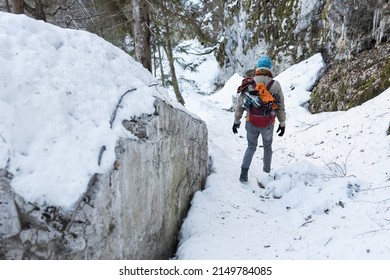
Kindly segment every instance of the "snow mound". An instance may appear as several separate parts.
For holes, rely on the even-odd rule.
[[[299,207],[300,211],[306,215],[319,214],[326,214],[333,208],[337,206],[343,207],[347,201],[355,199],[364,184],[354,177],[338,176],[338,174],[333,172],[330,166],[326,167],[318,166],[312,164],[307,161],[303,161],[283,167],[277,170],[272,179],[268,176],[268,180],[264,181],[266,196],[271,196],[276,199],[281,199],[281,204],[285,209],[289,209]]]
[[[153,102],[157,91],[149,85],[157,83],[150,73],[125,53],[97,36],[87,32],[64,29],[20,15],[0,13],[0,61],[1,65],[0,74],[0,168],[6,169],[14,175],[12,186],[16,192],[28,201],[51,204],[66,208],[71,206],[86,189],[90,177],[95,173],[105,172],[111,168],[116,156],[114,150],[118,136],[134,137],[121,126],[121,119],[154,112]],[[99,153],[106,148],[99,162]],[[119,100],[123,99],[119,107]]]

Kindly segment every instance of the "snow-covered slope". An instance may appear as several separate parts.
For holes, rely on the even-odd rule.
[[[390,204],[390,136],[385,135],[390,119],[390,89],[371,101],[346,112],[324,113],[312,116],[303,106],[309,99],[309,90],[323,68],[322,57],[318,54],[280,74],[276,79],[281,82],[286,99],[287,123],[285,135],[281,138],[275,134],[273,148],[273,167],[270,176],[262,172],[262,156],[261,139],[249,172],[249,182],[243,185],[238,180],[242,158],[246,148],[244,118],[238,135],[232,134],[233,113],[222,109],[230,108],[231,98],[239,84],[237,77],[233,76],[223,89],[210,98],[191,94],[185,96],[189,108],[203,118],[208,123],[210,154],[214,163],[214,172],[208,179],[205,190],[196,193],[189,213],[182,227],[180,244],[177,254],[177,259],[388,259],[390,255],[390,243],[387,237],[390,226],[388,211]],[[264,189],[258,187],[258,180],[264,185]]]

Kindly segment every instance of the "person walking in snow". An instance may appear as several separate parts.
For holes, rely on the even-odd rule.
[[[283,136],[285,131],[285,122],[286,118],[284,102],[284,96],[279,81],[273,80],[272,65],[272,60],[267,56],[262,56],[258,60],[254,78],[245,78],[237,91],[241,93],[237,101],[237,105],[235,109],[234,122],[232,129],[234,134],[238,133],[238,129],[241,123],[241,119],[245,110],[247,112],[245,128],[247,132],[247,137],[248,145],[243,158],[239,180],[244,181],[248,181],[248,171],[258,144],[258,139],[261,134],[264,152],[263,159],[263,172],[270,173],[271,168],[273,135],[274,129],[275,115],[280,123],[277,130],[278,136]],[[258,98],[258,92],[255,90],[259,84],[264,84],[274,99],[274,107],[267,109],[264,102]],[[258,123],[252,116],[254,111],[258,107],[264,110],[258,115],[269,115],[267,122]],[[256,91],[256,95],[252,94]]]

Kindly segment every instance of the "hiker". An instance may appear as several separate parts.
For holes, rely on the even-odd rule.
[[[244,155],[241,167],[240,181],[248,181],[248,171],[258,144],[258,138],[261,133],[264,151],[263,162],[263,171],[270,174],[272,155],[272,146],[275,117],[277,117],[279,124],[277,131],[276,131],[280,137],[284,135],[285,129],[285,121],[286,119],[283,93],[279,82],[273,79],[273,74],[271,70],[272,66],[272,60],[267,56],[261,56],[257,63],[257,68],[255,71],[255,77],[251,78],[245,78],[237,91],[241,93],[237,101],[237,106],[235,110],[234,121],[232,129],[234,134],[238,133],[238,129],[241,123],[241,119],[245,110],[247,111],[245,128],[247,132],[247,137],[248,145]],[[254,121],[249,121],[250,109],[256,107],[257,103],[265,104],[261,101],[256,101],[250,93],[256,92],[256,97],[259,93],[255,91],[255,87],[260,84],[268,85],[267,86],[269,92],[275,100],[272,109],[268,109],[269,121],[265,124],[258,124],[254,125]]]

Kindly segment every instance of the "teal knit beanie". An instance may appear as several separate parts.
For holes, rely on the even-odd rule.
[[[271,70],[272,66],[272,62],[270,58],[266,55],[261,57],[260,57],[257,63],[257,68],[267,68]]]

